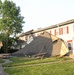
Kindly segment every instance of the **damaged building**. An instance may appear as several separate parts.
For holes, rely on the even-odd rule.
[[[70,52],[74,53],[74,19],[72,19],[58,24],[52,25],[48,27],[36,30],[31,30],[20,35],[19,38],[20,39],[26,41],[26,43],[27,43],[25,47],[14,53],[12,54],[14,55],[18,55],[16,56],[20,55],[19,56],[21,55],[26,56],[26,55],[30,55],[33,56],[31,55],[36,56],[40,55],[49,56],[54,56],[58,55],[62,56],[68,53],[69,52]]]
[[[25,47],[18,51],[12,54],[12,56],[27,56],[38,57],[43,56],[44,57],[57,56],[57,55],[62,56],[68,53],[69,51],[64,41],[61,39],[53,35],[52,35],[49,33],[45,31],[41,32],[43,33],[39,33],[41,34],[37,36],[33,36],[35,35],[32,33],[27,34],[26,36],[28,37],[26,41],[27,43]]]

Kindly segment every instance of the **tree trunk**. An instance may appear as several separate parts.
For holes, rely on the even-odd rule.
[[[8,38],[7,36],[3,42],[3,49],[4,53],[8,53]]]
[[[6,48],[5,53],[8,53],[8,36],[6,39]]]

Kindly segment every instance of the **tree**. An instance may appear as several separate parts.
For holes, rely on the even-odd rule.
[[[15,38],[17,33],[21,33],[23,25],[21,25],[25,22],[23,21],[24,17],[22,15],[21,17],[20,11],[20,7],[19,6],[17,7],[15,3],[12,2],[14,1],[10,1],[6,0],[2,3],[2,1],[0,0],[0,15],[2,15],[0,19],[0,32],[2,35],[3,33],[5,37],[3,41],[5,41],[5,50],[6,48],[5,52],[7,52],[8,48],[8,42],[10,35],[13,35]]]

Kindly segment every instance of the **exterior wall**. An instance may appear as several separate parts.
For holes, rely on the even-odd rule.
[[[74,35],[74,23],[66,25],[64,25],[59,27],[58,25],[56,28],[54,28],[46,30],[48,32],[51,34],[63,39],[63,40],[68,41],[73,39]],[[40,32],[35,33],[36,37],[38,35],[40,35],[40,33],[44,32],[42,31]],[[68,27],[68,28],[67,29],[67,27]]]
[[[70,24],[69,24],[65,26],[62,26],[63,30],[63,34],[61,35],[56,35],[60,38],[61,38],[66,41],[72,40],[74,36],[74,30],[73,32],[74,28],[73,30],[74,23]],[[68,26],[68,33],[66,27]]]
[[[73,39],[74,35],[74,23],[72,23],[71,24],[60,26],[56,26],[58,27],[50,29],[46,30],[43,30],[48,32],[49,32],[49,33],[58,37],[61,38],[66,41],[71,40]],[[26,39],[29,37],[25,36],[22,36],[24,37],[19,37],[19,39],[26,41]],[[35,36],[41,35],[40,34],[44,31],[42,31],[34,33]],[[67,25],[68,27],[69,30],[67,32]],[[61,33],[61,31],[62,31],[62,32]]]
[[[72,24],[69,24],[61,26],[58,25],[56,28],[49,29],[47,30],[43,30],[48,32],[49,32],[49,33],[58,37],[62,39],[66,42],[67,42],[68,47],[72,50],[73,43],[74,33],[74,23],[70,23]],[[43,32],[44,31],[40,31],[40,32],[35,33],[36,36]]]
[[[51,29],[52,34],[57,36],[58,37],[62,39],[66,42],[67,42],[67,44],[69,48],[69,50],[73,50],[73,45],[74,41],[73,43],[74,33],[74,23],[71,23],[71,24],[60,26],[62,27],[58,27]],[[46,30],[49,32],[50,32],[50,30]],[[56,34],[55,32],[56,29]],[[61,29],[63,30],[60,30]]]
[[[40,32],[34,33],[34,34],[36,37],[40,35],[40,34],[44,32],[42,31]]]
[[[63,40],[68,41],[72,40],[74,36],[74,23],[66,25],[64,25],[59,27],[58,25],[56,28],[54,28],[46,30],[43,30],[49,32],[51,34],[63,39]],[[29,37],[25,36],[22,36],[24,37],[19,37],[19,39],[26,41],[26,39]],[[33,34],[36,36],[40,35],[40,34],[44,31],[41,31]],[[68,30],[67,32],[67,28],[68,26]],[[62,31],[62,32],[61,33],[61,31]]]
[[[22,36],[24,37],[19,37],[20,40],[26,41],[26,36]]]
[[[27,41],[25,40],[29,39],[29,35],[25,36],[19,37],[20,40]]]
[[[69,20],[70,23],[65,23],[65,25],[63,24],[58,24],[54,26],[49,27],[49,29],[47,28],[40,30],[38,30],[34,33],[32,33],[36,36],[40,35],[43,31],[46,31],[53,35],[54,35],[60,38],[69,43],[68,45],[71,46],[73,46],[74,42],[73,43],[74,33],[74,22],[71,23]],[[24,37],[19,37],[20,39],[26,41],[28,38],[28,36],[22,36]],[[67,22],[68,22],[68,21],[67,20]]]
[[[64,25],[59,27],[59,26],[55,28],[46,30],[48,32],[51,34],[63,39],[63,40],[68,41],[73,39],[74,35],[74,23],[66,25]],[[67,27],[68,27],[68,28],[67,29]]]

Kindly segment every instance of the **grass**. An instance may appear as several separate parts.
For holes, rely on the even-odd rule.
[[[64,58],[54,57],[42,59],[27,58],[25,58],[19,57],[21,58],[11,58],[10,60],[14,61],[13,62],[8,64],[3,65],[7,67],[5,70],[9,75],[73,75],[74,73],[74,66],[73,68],[74,64],[74,61],[67,61],[65,60],[70,60],[70,58],[62,57]],[[56,62],[57,61],[61,61],[57,63],[46,64],[42,64],[42,63],[46,63],[50,62],[48,63],[52,62]],[[41,64],[39,65],[33,65],[35,64]],[[31,66],[26,66],[26,65],[30,65]],[[64,62],[65,61],[67,62]]]
[[[74,62],[70,61],[72,62],[64,62],[58,63],[54,64],[56,63],[52,64],[42,64],[39,66],[32,66],[22,67],[18,67],[6,69],[4,70],[10,75],[74,75]]]
[[[4,61],[4,60],[0,58],[0,63],[3,63]]]
[[[25,65],[36,64],[45,63],[58,61],[66,60],[70,60],[70,58],[61,58],[55,57],[42,59],[29,58],[25,58],[23,57],[17,58],[18,57],[14,58],[9,59],[14,62],[7,64],[2,65],[5,67],[9,67],[20,66]]]

